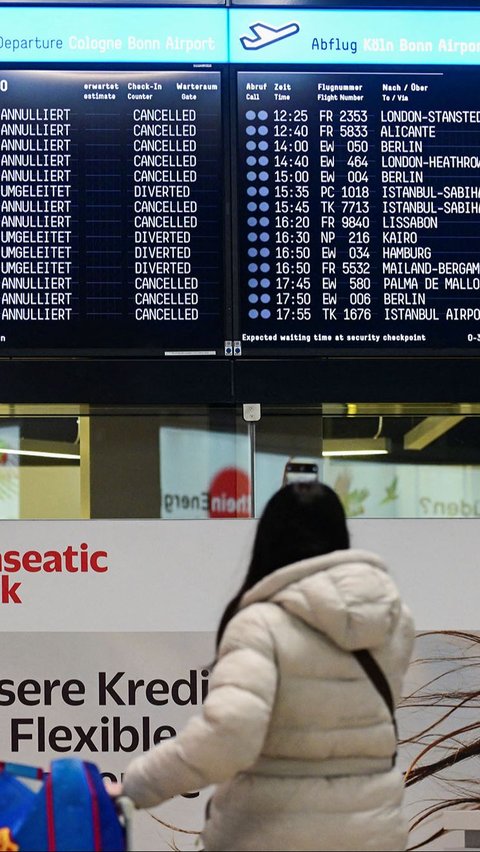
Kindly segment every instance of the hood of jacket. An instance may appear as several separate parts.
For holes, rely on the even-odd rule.
[[[300,561],[281,568],[262,579],[244,594],[240,604],[241,608],[260,602],[272,602],[327,636],[340,647],[350,651],[365,648],[373,649],[382,645],[394,629],[401,614],[401,601],[396,585],[389,576],[384,562],[376,555],[365,550],[347,549]]]

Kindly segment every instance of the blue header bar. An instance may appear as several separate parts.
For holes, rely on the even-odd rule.
[[[409,64],[475,65],[480,63],[480,11],[408,10],[354,10],[350,9],[330,11],[297,9],[293,7],[288,9],[229,9],[230,31],[230,62],[246,64],[353,64]]]
[[[424,10],[315,10],[292,7],[279,8],[159,7],[63,7],[47,6],[23,7],[3,6],[0,19],[0,62],[63,63],[83,62],[106,63],[235,63],[244,65],[301,64],[320,66],[333,64],[480,65],[480,11]]]
[[[37,7],[29,9],[6,7],[1,9],[0,26],[0,62],[58,62],[63,63],[84,62],[109,63],[113,62],[180,63],[220,63],[228,61],[227,12],[224,8],[108,8],[91,7],[69,8]]]

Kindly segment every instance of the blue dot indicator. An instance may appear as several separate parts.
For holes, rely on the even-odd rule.
[[[268,242],[269,240],[269,236],[268,232],[261,232],[260,235],[260,241],[263,242]]]
[[[253,304],[257,303],[259,299],[258,295],[253,293],[254,294],[249,294],[248,299],[249,302]]]
[[[260,314],[263,319],[268,319],[271,315],[271,311],[267,309],[263,309]]]
[[[259,209],[263,212],[265,212],[269,210],[269,204],[266,202],[261,202],[259,205]]]
[[[251,196],[255,196],[257,193],[257,188],[253,186],[249,186],[248,188],[247,186],[247,195]]]
[[[258,264],[254,263],[250,263],[248,266],[248,271],[251,273],[257,272],[258,270]],[[266,264],[262,264],[263,267]]]
[[[246,128],[246,134],[249,136],[251,136],[255,134],[256,133],[256,129],[254,126],[250,125],[249,124]]]
[[[261,186],[259,189],[259,193],[261,196],[265,196],[269,195],[269,191],[268,187],[264,186]]]
[[[270,302],[271,298],[272,297],[268,294],[265,293],[261,295],[260,300],[262,303],[266,304]]]
[[[255,150],[257,146],[255,142],[253,140],[249,140],[246,144],[246,149],[250,151],[251,151]]]
[[[256,248],[252,247],[251,247],[249,248],[248,249],[248,256],[251,257],[255,257],[258,255],[258,251]]]
[[[258,310],[254,309],[250,309],[248,313],[249,318],[255,319],[258,318]]]
[[[261,181],[267,181],[269,177],[268,172],[266,171],[261,171],[258,176]]]
[[[260,282],[261,287],[265,289],[269,287],[270,285],[270,280],[265,278],[262,278]]]
[[[260,156],[258,160],[260,166],[267,166],[269,162],[269,158],[265,156]]]
[[[258,221],[256,217],[249,217],[247,221],[248,226],[250,227],[254,227],[257,225]]]
[[[249,182],[256,180],[257,177],[257,173],[253,171],[249,171],[246,176],[248,181],[251,181]]]
[[[256,202],[248,202],[247,207],[248,211],[253,212],[257,210],[257,206]]]
[[[258,128],[258,132],[260,136],[264,136],[268,134],[268,127],[264,125],[260,125]]]
[[[268,148],[269,146],[267,141],[263,140],[261,140],[260,142],[259,140],[258,146],[259,150],[264,151],[268,150]]]
[[[260,250],[260,255],[263,257],[267,257],[270,255],[270,251],[268,248],[264,247],[263,246]]]
[[[268,112],[264,110],[260,110],[258,114],[258,118],[263,121],[267,119],[268,117]]]
[[[260,225],[263,227],[268,227],[268,226],[270,222],[269,218],[265,217],[261,217],[260,220]]]
[[[249,242],[256,242],[258,238],[257,234],[254,232],[249,232],[248,234],[248,238]]]
[[[251,110],[248,110],[245,115],[246,119],[250,121],[255,119],[256,117],[256,112]]]
[[[252,288],[256,288],[258,285],[258,280],[254,278],[252,278],[248,280],[248,286]]]
[[[246,160],[247,165],[250,166],[255,166],[257,162],[257,158],[253,156],[248,156]]]
[[[260,270],[262,273],[266,273],[270,271],[270,264],[268,263],[262,263],[260,266]]]

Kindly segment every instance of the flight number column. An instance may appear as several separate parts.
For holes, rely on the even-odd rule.
[[[368,113],[366,109],[341,108],[338,112],[338,144],[337,161],[338,165],[340,217],[338,233],[342,246],[339,253],[341,258],[342,304],[341,318],[348,323],[368,323],[374,315],[372,308],[372,275],[371,236],[375,221],[372,217],[371,163],[369,145]]]

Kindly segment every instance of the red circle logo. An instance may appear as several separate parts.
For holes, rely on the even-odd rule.
[[[233,467],[221,469],[214,477],[209,488],[209,518],[250,518],[250,482],[249,477],[243,470]]]

